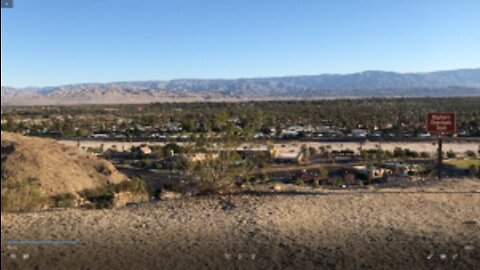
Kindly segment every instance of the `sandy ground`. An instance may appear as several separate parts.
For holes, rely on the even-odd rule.
[[[255,192],[247,192],[243,194],[185,198],[177,200],[165,201],[112,210],[54,210],[42,212],[17,214],[1,214],[2,269],[477,269],[480,264],[480,181],[472,181],[450,181],[431,186],[400,189],[329,190],[321,189],[303,189],[275,191],[269,188]],[[81,246],[6,246],[8,240],[81,240]],[[29,254],[29,260],[22,260],[22,254]],[[18,259],[11,259],[11,254],[16,254]]]
[[[321,146],[327,147],[331,150],[350,150],[358,152],[360,145],[364,150],[375,149],[380,146],[384,150],[392,151],[397,147],[404,149],[408,149],[419,152],[427,152],[431,154],[436,153],[438,147],[436,143],[431,141],[421,142],[385,142],[381,143],[377,142],[368,142],[361,145],[357,142],[294,142],[277,143],[273,145],[282,153],[299,152],[302,146],[313,147],[317,149]],[[163,145],[166,143],[160,142],[127,142],[99,141],[85,140],[80,142],[80,147],[85,147],[85,149],[90,147],[94,148],[98,148],[103,144],[104,149],[116,149],[120,151],[124,150],[128,151],[133,146],[137,147],[143,144],[152,145]],[[467,150],[478,151],[480,148],[480,144],[477,142],[443,142],[443,152],[453,151],[459,154],[464,154]],[[77,141],[59,140],[60,143],[71,146],[78,146]],[[249,145],[250,148],[266,148],[266,145],[262,144]]]
[[[369,142],[362,144],[361,148],[366,150],[371,149],[376,149],[380,147],[384,150],[393,151],[397,147],[404,149],[409,149],[413,151],[421,152],[436,153],[438,146],[435,142],[385,142],[381,143],[377,142]],[[480,143],[454,142],[443,142],[443,151],[448,152],[450,150],[463,155],[467,150],[477,151],[480,147]],[[317,149],[321,146],[330,147],[331,150],[344,150],[348,149],[357,152],[360,146],[360,144],[356,142],[345,142],[341,143],[337,142],[329,142],[327,143],[307,143],[306,146],[311,146]],[[290,150],[297,149],[303,145],[300,141],[296,143],[289,143],[284,147],[280,144],[275,145],[280,149],[285,148]]]

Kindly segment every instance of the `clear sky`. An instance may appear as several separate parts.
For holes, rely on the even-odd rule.
[[[480,0],[128,0],[14,0],[15,8],[1,10],[1,82],[3,86],[46,86],[85,82],[104,82],[138,80],[157,80],[181,78],[229,78],[319,74],[324,73],[348,73],[369,70],[383,70],[405,72],[428,71],[480,67]]]

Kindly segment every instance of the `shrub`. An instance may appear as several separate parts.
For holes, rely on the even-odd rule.
[[[76,198],[75,195],[74,195],[70,193],[65,193],[67,194],[63,194],[52,197],[53,203],[54,206],[60,208],[72,208],[76,206],[76,201],[75,203]]]
[[[389,151],[390,150],[385,150],[384,154],[385,152],[385,159],[387,159],[387,160],[392,158],[393,156],[393,152]]]
[[[85,198],[94,203],[98,209],[109,208],[113,206],[114,193],[104,190],[100,191],[98,190],[96,191],[90,191],[83,194]]]
[[[89,147],[87,148],[87,152],[88,152],[96,154],[101,154],[103,151],[104,150],[100,147],[95,148],[93,147]]]
[[[354,174],[350,173],[349,173],[344,176],[344,181],[342,182],[348,185],[355,185],[356,183],[356,178]]]
[[[421,155],[418,152],[410,150],[411,149],[406,149],[404,150],[405,156],[406,156],[410,158],[417,158]]]
[[[108,167],[106,164],[98,164],[100,165],[96,165],[95,168],[98,173],[108,176],[112,174],[112,172]]]
[[[126,192],[141,194],[147,192],[147,188],[142,180],[138,178],[134,178],[134,179],[127,181],[114,185],[92,189],[86,189],[79,194],[95,204],[98,209],[109,208],[113,206],[113,200],[115,196],[115,193]]]
[[[319,168],[319,175],[323,177],[327,177],[329,175],[329,171],[326,167],[323,167]]]
[[[472,164],[469,168],[470,175],[473,177],[475,177],[479,175],[479,173],[480,167],[478,167]]]
[[[470,150],[469,150],[465,152],[465,155],[470,158],[476,158],[477,156],[477,155],[474,151]]]
[[[246,182],[250,184],[253,184],[257,182],[257,178],[254,176],[248,176],[247,175],[245,183]]]
[[[320,188],[320,185],[318,181],[312,181],[312,185],[311,183],[312,188]]]
[[[251,170],[249,167],[247,162],[243,159],[235,151],[224,151],[226,152],[221,152],[219,158],[210,158],[200,162],[194,162],[190,163],[187,172],[190,180],[198,192],[203,193],[216,193],[227,189],[245,178]]]
[[[94,203],[98,209],[112,207],[113,205],[114,192],[109,188],[105,187],[99,187],[101,188],[92,189],[88,189],[81,192],[80,195],[85,198]]]
[[[139,167],[146,168],[151,168],[152,166],[152,160],[149,158],[145,158],[141,160],[140,159],[139,166]]]
[[[143,180],[139,178],[134,178],[129,181],[125,181],[116,185],[114,185],[114,192],[118,193],[121,192],[128,192],[141,194],[146,192],[147,190],[146,186]]]
[[[164,184],[162,188],[155,191],[154,194],[155,197],[158,197],[159,194],[164,191],[169,191],[177,193],[185,193],[186,191],[185,187],[179,184],[175,183],[166,183],[168,184]]]
[[[446,153],[447,157],[447,158],[452,159],[456,157],[456,153],[453,151],[451,150]]]
[[[176,154],[183,153],[184,153],[184,148],[175,143],[170,143],[162,147],[162,153],[164,157],[167,157],[172,152]]]
[[[174,157],[169,157],[164,159],[160,162],[157,164],[157,168],[161,169],[172,170],[180,170],[185,171],[188,167],[188,159],[184,156],[176,156]]]
[[[419,164],[418,167],[418,173],[423,175],[427,174],[427,176],[432,169],[432,167],[424,164]]]
[[[336,185],[343,185],[344,184],[344,180],[341,178],[336,178],[334,181]]]
[[[304,185],[304,181],[302,179],[298,178],[295,180],[295,185],[299,185],[300,186]]]
[[[250,153],[247,155],[242,156],[242,158],[244,158],[254,166],[255,166],[258,168],[264,168],[267,166],[270,159],[270,154],[260,153]]]
[[[393,157],[398,158],[403,158],[405,157],[405,153],[403,149],[399,147],[396,147],[393,152]]]
[[[430,158],[431,157],[430,153],[426,152],[421,152],[420,155],[421,158]]]
[[[8,183],[2,183],[1,192],[1,211],[29,211],[42,208],[49,204],[49,200],[43,193],[39,187],[38,179],[34,177],[30,177],[24,180]]]

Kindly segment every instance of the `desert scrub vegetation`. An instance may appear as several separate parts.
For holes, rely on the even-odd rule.
[[[135,194],[141,194],[148,193],[148,190],[143,180],[139,178],[135,178],[128,181],[123,182],[118,184],[110,185],[93,189],[88,189],[83,191],[79,193],[80,196],[85,198],[91,202],[95,204],[96,208],[100,209],[113,207],[113,201],[115,197],[115,194],[123,192],[129,192]]]
[[[111,168],[109,168],[107,164],[103,163],[102,164],[96,165],[95,168],[96,171],[101,174],[108,176],[112,174],[112,172]]]
[[[66,193],[64,194],[63,194],[55,196],[52,197],[52,205],[53,207],[62,208],[72,208],[77,206],[76,199],[77,199],[75,195],[70,193]]]
[[[34,177],[30,177],[21,181],[17,181],[7,182],[2,179],[1,192],[1,211],[6,212],[29,211],[43,208],[48,205],[49,205],[50,201],[48,197],[44,195],[40,188],[38,178]]]
[[[247,177],[251,169],[249,164],[237,153],[234,151],[224,151],[219,153],[217,157],[209,156],[203,161],[190,162],[187,172],[189,178],[193,185],[195,190],[200,193],[219,193],[235,185],[244,181]]]
[[[158,198],[161,192],[166,191],[168,191],[178,193],[183,193],[181,194],[187,193],[188,189],[188,187],[177,182],[173,183],[167,183],[163,185],[162,186],[162,187],[154,191],[154,197]]]
[[[99,187],[101,188],[92,189],[88,189],[81,192],[80,191],[80,196],[85,198],[91,202],[94,203],[96,208],[100,209],[113,207],[113,201],[115,193],[111,188],[103,187]]]
[[[129,192],[137,194],[141,194],[146,192],[148,191],[146,186],[143,180],[139,178],[134,178],[130,180],[122,182],[118,184],[112,186],[113,190],[115,193],[124,192]]]

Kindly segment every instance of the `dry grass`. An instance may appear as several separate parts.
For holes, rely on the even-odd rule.
[[[91,154],[86,153],[74,147],[70,147],[62,145],[51,139],[44,139],[31,137],[27,137],[17,134],[2,132],[1,136],[2,150],[2,160],[1,165],[2,183],[7,183],[20,182],[26,179],[33,178],[38,179],[39,188],[43,191],[46,196],[54,196],[64,194],[76,194],[80,191],[91,188],[95,188],[110,184],[117,184],[122,182],[128,178],[117,171],[115,167],[109,162],[102,160]]]
[[[455,166],[458,168],[463,169],[468,169],[472,167],[470,166],[474,166],[479,167],[480,165],[480,159],[467,159],[463,160],[457,159],[451,159],[444,162],[447,164]]]
[[[2,182],[1,199],[1,208],[2,212],[7,211],[27,211],[40,209],[50,204],[50,200],[44,194],[40,188],[38,179],[34,178],[29,178],[20,181],[7,183]]]

